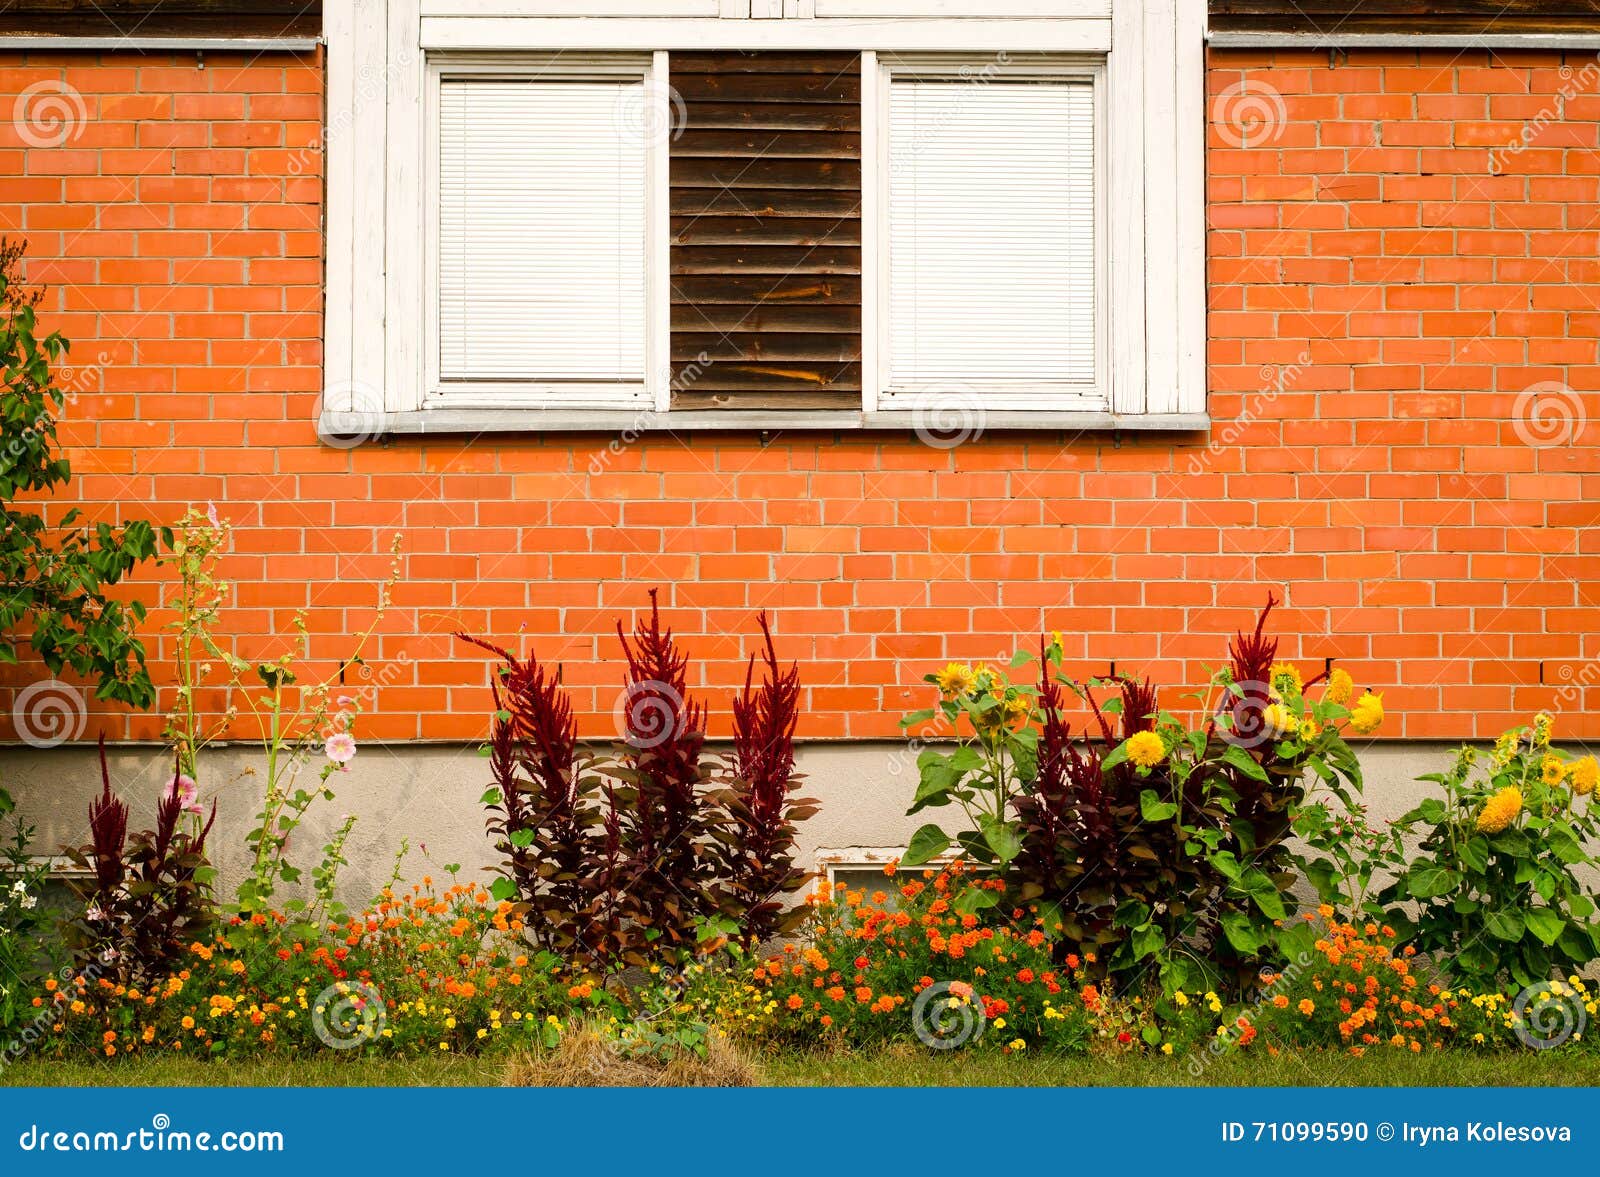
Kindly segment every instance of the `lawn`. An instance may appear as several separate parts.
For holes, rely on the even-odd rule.
[[[892,1050],[870,1054],[785,1054],[766,1058],[759,1063],[768,1083],[780,1086],[1194,1086],[1600,1086],[1600,1055],[1592,1052],[1384,1054],[1357,1059],[1336,1053],[1309,1052],[1224,1058],[1196,1078],[1185,1061],[1142,1057],[944,1055]],[[499,1086],[507,1066],[503,1059],[456,1057],[358,1061],[343,1059],[240,1063],[158,1059],[99,1064],[22,1061],[0,1071],[0,1086]]]

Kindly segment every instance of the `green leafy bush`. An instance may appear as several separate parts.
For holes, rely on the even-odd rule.
[[[63,487],[71,477],[70,462],[56,451],[57,418],[68,397],[50,371],[66,354],[70,344],[58,333],[37,335],[36,308],[42,292],[23,283],[19,271],[24,246],[0,240],[0,438],[0,624],[0,663],[17,663],[16,646],[4,636],[30,624],[30,646],[53,675],[68,669],[96,683],[96,696],[143,708],[153,703],[154,693],[135,626],[146,617],[142,603],[116,601],[108,592],[141,562],[156,555],[157,535],[149,523],[141,520],[80,526],[78,510],[68,510],[55,528],[31,505],[18,498],[46,494]]]
[[[1550,746],[1552,719],[1540,714],[1531,725],[1503,734],[1489,755],[1462,747],[1448,771],[1420,778],[1440,786],[1444,797],[1430,797],[1398,821],[1396,830],[1417,852],[1400,864],[1398,877],[1380,896],[1395,927],[1411,934],[1414,945],[1444,963],[1456,979],[1484,988],[1511,980],[1523,986],[1547,980],[1554,969],[1566,974],[1600,956],[1600,931],[1592,889],[1580,876],[1600,865],[1594,850],[1600,830],[1592,798],[1600,768],[1592,755],[1573,760]]]

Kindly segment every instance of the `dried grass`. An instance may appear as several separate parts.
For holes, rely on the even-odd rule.
[[[761,1069],[734,1041],[712,1032],[703,1057],[685,1049],[664,1060],[627,1055],[616,1048],[615,1039],[590,1024],[572,1027],[556,1048],[536,1050],[514,1058],[506,1069],[505,1085],[516,1087],[746,1087],[765,1083]]]

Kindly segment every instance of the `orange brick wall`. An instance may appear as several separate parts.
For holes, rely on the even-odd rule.
[[[1600,328],[1600,72],[1547,55],[1357,52],[1333,65],[1326,53],[1214,54],[1210,71],[1211,437],[989,434],[947,451],[904,436],[652,437],[613,448],[609,437],[399,441],[347,451],[318,444],[321,64],[310,57],[0,57],[0,110],[39,82],[64,82],[81,97],[81,122],[59,147],[33,147],[0,122],[0,228],[31,240],[31,275],[51,285],[45,320],[73,338],[71,387],[81,390],[65,423],[81,497],[95,513],[131,512],[167,521],[208,500],[236,523],[234,632],[244,655],[276,651],[296,609],[307,611],[316,658],[337,659],[366,620],[393,532],[404,536],[405,574],[371,660],[382,685],[363,732],[394,739],[478,737],[487,707],[485,665],[448,635],[468,628],[564,661],[589,733],[609,735],[620,672],[612,621],[659,585],[722,723],[758,608],[773,610],[782,653],[801,659],[808,692],[805,737],[892,737],[899,714],[923,703],[920,676],[945,659],[995,659],[1044,629],[1060,630],[1078,670],[1145,670],[1160,681],[1198,684],[1271,587],[1286,594],[1284,651],[1315,667],[1331,657],[1386,693],[1392,736],[1490,735],[1537,706],[1580,711],[1600,653],[1593,606],[1600,591],[1596,426],[1555,420],[1562,410],[1595,416]],[[93,725],[122,738],[155,738],[159,718],[102,714]],[[169,681],[167,615],[155,609],[147,629],[158,681]],[[1567,719],[1562,730],[1600,735],[1600,720]],[[1534,384],[1545,393],[1537,416],[1518,400]],[[1490,158],[1536,125],[1532,147]],[[153,572],[136,589],[153,604],[162,591]]]

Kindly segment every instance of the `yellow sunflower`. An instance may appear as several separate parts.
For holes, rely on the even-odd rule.
[[[1499,790],[1487,800],[1477,819],[1477,829],[1481,832],[1493,834],[1508,828],[1523,810],[1523,798],[1520,790],[1513,786],[1508,786]]]
[[[951,662],[935,675],[936,684],[943,693],[949,695],[959,695],[971,692],[977,686],[977,676],[970,665]]]

